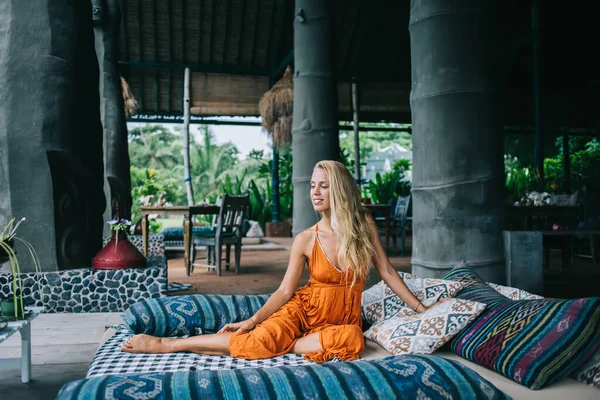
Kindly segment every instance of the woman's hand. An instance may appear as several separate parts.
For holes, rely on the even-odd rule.
[[[421,303],[419,303],[419,305],[415,308],[414,312],[415,311],[420,314],[424,313],[425,312],[430,308],[425,306]]]
[[[217,333],[218,334],[230,332],[247,332],[253,329],[257,324],[252,318],[240,322],[227,324],[220,329]]]

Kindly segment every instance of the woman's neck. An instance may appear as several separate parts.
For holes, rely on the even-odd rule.
[[[326,228],[330,230],[332,229],[331,226],[331,214],[330,210],[326,210],[328,211],[323,212],[321,221],[319,223],[321,227]]]

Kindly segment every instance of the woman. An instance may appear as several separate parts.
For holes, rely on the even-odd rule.
[[[361,299],[369,267],[374,265],[383,280],[409,306],[418,312],[423,312],[426,308],[409,290],[390,263],[380,242],[377,229],[371,215],[361,207],[359,190],[352,177],[343,164],[335,161],[321,161],[315,166],[310,183],[310,196],[314,210],[321,213],[322,219],[314,226],[298,234],[294,240],[288,267],[280,287],[254,316],[244,321],[225,325],[218,333],[184,338],[159,338],[146,335],[135,335],[121,347],[126,352],[165,353],[185,351],[214,355],[227,355],[248,359],[269,358],[290,352],[304,354],[306,358],[320,363],[336,358],[344,361],[358,359],[364,348],[364,339],[361,327]],[[309,267],[310,277],[308,284],[296,291],[307,262]]]

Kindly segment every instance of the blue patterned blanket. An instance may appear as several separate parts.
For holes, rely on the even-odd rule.
[[[341,399],[395,399],[399,398],[414,399],[511,399],[507,395],[472,370],[454,361],[431,355],[393,356],[378,360],[329,363],[302,366],[209,371],[185,371],[169,373],[156,372],[119,376],[104,376],[69,382],[61,388],[56,400],[93,399],[171,399],[175,400],[194,399],[322,399],[330,398]]]

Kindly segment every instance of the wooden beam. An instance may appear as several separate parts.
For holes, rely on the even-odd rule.
[[[165,113],[167,114],[137,114],[129,118],[128,122],[137,122],[160,123],[182,123],[185,117],[181,114]],[[201,116],[190,114],[190,118],[189,123],[192,124],[217,125],[246,126],[261,126],[260,121],[230,121],[206,118],[205,116]],[[213,115],[211,117],[219,117]]]
[[[186,47],[186,17],[187,13],[186,0],[182,0],[182,14],[181,18],[182,24],[181,23],[182,29],[182,61],[184,64],[187,60]]]
[[[167,21],[167,32],[169,36],[169,62],[173,62],[173,39],[172,41],[173,34],[171,30],[172,22],[172,15],[171,2],[170,0],[166,0],[166,4],[168,12]],[[171,111],[172,107],[172,72],[170,69],[168,72],[168,88],[167,97],[168,95],[167,104],[167,111]]]
[[[244,25],[246,14],[246,2],[245,0],[241,0],[242,6],[242,16],[240,26],[240,32],[237,39],[238,44],[237,51],[237,66],[241,65],[241,47],[242,49],[241,43],[244,32]]]
[[[139,58],[139,62],[143,62],[144,57],[143,53],[144,48],[143,44],[144,42],[142,32],[141,4],[141,0],[137,0],[137,13],[138,25],[139,47],[140,51]],[[144,93],[144,74],[142,73],[140,77],[141,84],[140,87],[140,95],[137,99],[139,106],[139,110],[143,110],[143,106],[144,102],[143,103]]]
[[[156,1],[153,1],[152,6],[152,18],[154,38],[154,59],[158,59],[158,48],[157,41],[158,35],[157,20]],[[158,74],[158,70],[155,70],[154,75],[154,104],[155,112],[159,112],[159,95]]]
[[[171,21],[173,17],[173,10],[171,10],[171,0],[167,0],[167,8],[168,12],[167,19],[167,33],[169,36],[169,62],[173,62],[173,32],[171,32]],[[171,96],[172,98],[172,88],[173,72],[169,69],[169,75],[167,79],[167,111],[170,111],[173,106]]]
[[[257,0],[257,6],[256,17],[255,21],[253,34],[252,49],[250,61],[250,64],[253,65],[255,64],[255,58],[254,60],[257,36],[258,26],[258,17],[260,14],[260,7],[261,1]]]
[[[198,64],[194,63],[172,62],[167,63],[163,62],[147,62],[125,61],[119,61],[119,65],[137,69],[149,69],[156,68],[160,69],[183,70],[188,67],[195,72],[213,73],[239,75],[262,76],[270,76],[270,68],[228,66],[224,65]]]
[[[266,50],[267,60],[265,60],[267,65],[269,65],[270,60],[268,59],[269,57],[269,50],[270,50],[273,33],[273,30],[275,25],[276,5],[276,1],[274,0],[272,4],[270,28],[267,32],[266,46]]]
[[[128,45],[127,34],[126,36],[127,31],[128,21],[127,16],[126,5],[122,3],[121,10],[121,28],[122,37],[124,48],[124,53],[125,59],[129,59]]]
[[[357,31],[360,29],[361,25],[360,23],[362,14],[364,14],[361,11],[363,3],[361,0],[358,0],[356,17],[352,31],[349,41],[348,47],[343,61],[342,66],[349,65],[348,62],[350,55],[352,51],[355,47],[356,38]],[[350,71],[351,74],[355,74],[359,71],[353,70],[355,71]]]
[[[228,32],[227,28],[230,15],[231,5],[231,0],[226,0],[225,5],[225,13],[224,28],[224,33],[223,50],[221,64],[225,64],[228,45],[227,47]]]
[[[275,46],[271,53],[271,58],[269,64],[272,69],[276,67],[278,57],[283,39],[284,26],[286,19],[288,7],[288,3],[293,0],[281,0],[281,6],[282,8],[278,26],[276,30],[276,39]]]
[[[197,61],[200,65],[203,62],[202,57],[202,48],[203,50],[202,41],[203,37],[202,32],[203,27],[202,22],[202,12],[203,4],[206,2],[201,1],[198,5],[198,15],[197,20],[199,25],[200,25],[199,29],[198,38],[198,54]]]
[[[208,55],[209,53],[208,62],[209,64],[212,63],[212,50],[213,36],[215,20],[216,9],[216,0],[212,0],[211,18],[210,31],[209,38]]]

